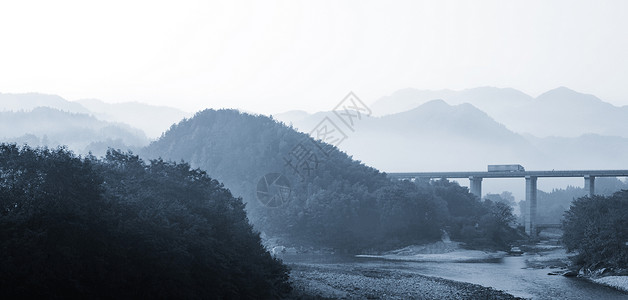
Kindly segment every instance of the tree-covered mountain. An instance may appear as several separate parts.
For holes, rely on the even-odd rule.
[[[268,236],[280,236],[297,243],[306,243],[347,249],[382,248],[436,240],[440,238],[443,229],[448,229],[454,239],[468,239],[469,244],[504,247],[514,235],[509,226],[510,219],[498,212],[505,208],[501,204],[481,201],[456,184],[445,182],[392,182],[384,174],[353,159],[333,146],[314,139],[268,117],[251,115],[232,110],[206,110],[196,114],[193,118],[180,122],[141,152],[144,157],[188,161],[192,165],[207,171],[209,175],[219,180],[236,195],[244,197],[252,223]],[[270,193],[280,198],[279,205],[271,205],[263,198]],[[268,181],[282,182],[274,191],[266,185]],[[495,235],[495,231],[504,231],[504,235]]]
[[[4,142],[13,142],[35,146],[39,145],[55,147],[59,145],[65,145],[76,152],[85,154],[91,151],[96,154],[103,155],[109,146],[123,149],[132,148],[138,148],[148,144],[148,140],[142,131],[121,123],[113,123],[99,120],[87,114],[66,112],[47,107],[38,107],[28,111],[14,111],[0,112],[0,140]]]
[[[338,223],[348,225],[341,231],[367,233],[378,221],[367,206],[375,201],[373,194],[377,189],[390,183],[387,178],[376,170],[363,165],[336,149],[321,152],[317,146],[326,147],[305,135],[267,117],[250,115],[233,110],[206,110],[198,113],[192,118],[175,125],[157,141],[152,143],[141,153],[148,158],[162,158],[176,161],[185,160],[193,166],[206,170],[210,176],[224,183],[235,195],[242,196],[247,203],[247,210],[252,221],[260,230],[270,235],[307,230],[318,230],[312,234],[322,241],[331,243],[343,241],[330,231],[340,229]],[[292,193],[289,205],[278,208],[267,207],[257,200],[256,192],[259,180],[269,173],[284,174],[290,182]],[[300,177],[285,161],[296,155],[302,145],[310,157],[303,162],[312,164],[309,171],[299,165]],[[333,206],[329,206],[332,199],[338,202]]]
[[[101,160],[92,157],[80,158],[63,149],[36,149],[0,143],[0,295],[3,299],[26,298],[81,299],[91,298],[134,299],[141,298],[226,299],[277,299],[289,291],[287,268],[267,252],[247,219],[242,200],[235,197],[216,180],[208,177],[204,171],[192,169],[185,163],[176,164],[157,160],[146,163],[134,155],[111,151]]]

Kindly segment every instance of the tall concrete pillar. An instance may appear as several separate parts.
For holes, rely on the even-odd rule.
[[[526,184],[526,200],[528,204],[528,212],[526,220],[525,229],[526,231],[532,239],[536,239],[537,236],[536,231],[537,204],[537,177],[533,176],[525,176]]]
[[[470,178],[469,176],[470,184],[470,192],[475,195],[479,198],[481,199],[482,195],[482,179],[484,178],[479,177],[475,177],[471,176]]]
[[[585,190],[588,191],[589,196],[591,197],[595,195],[595,176],[585,175],[584,179],[585,181]]]

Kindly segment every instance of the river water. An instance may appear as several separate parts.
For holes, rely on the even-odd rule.
[[[288,262],[296,263],[321,264],[339,264],[364,268],[396,270],[481,285],[504,291],[518,297],[534,299],[628,299],[628,294],[611,288],[592,283],[584,279],[573,277],[566,277],[558,275],[548,275],[549,272],[561,270],[548,268],[532,268],[526,263],[526,259],[534,258],[537,254],[525,254],[521,256],[509,256],[484,262],[424,262],[385,260],[376,258],[354,258],[340,257],[319,259],[301,257],[300,259],[288,258]]]
[[[472,283],[505,291],[515,296],[534,299],[628,299],[628,294],[606,287],[595,284],[580,278],[548,275],[552,269],[538,269],[528,268],[525,261],[527,255],[521,256],[506,257],[493,262],[467,263],[417,262],[369,261],[355,262],[359,264],[372,264],[387,268],[393,267],[404,268],[415,271],[419,274]]]

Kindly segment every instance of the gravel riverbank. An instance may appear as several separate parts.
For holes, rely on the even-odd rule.
[[[628,292],[628,276],[605,276],[607,277],[595,278],[597,279],[592,279],[592,281],[600,284],[618,289],[625,292]]]
[[[294,290],[289,298],[296,299],[520,299],[504,292],[478,285],[443,279],[435,277],[424,276],[410,270],[395,268],[378,268],[341,263],[337,264],[325,264],[293,263],[288,265],[292,268],[291,279]]]

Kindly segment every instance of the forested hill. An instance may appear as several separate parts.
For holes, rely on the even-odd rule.
[[[352,216],[367,221],[363,218],[367,211],[357,211],[358,204],[366,202],[369,195],[390,182],[385,175],[352,159],[344,153],[314,141],[310,137],[266,116],[256,116],[233,110],[204,110],[191,118],[171,127],[159,140],[150,144],[143,152],[144,156],[151,158],[162,158],[176,161],[183,160],[208,172],[210,176],[224,183],[236,195],[244,198],[251,221],[263,232],[272,235],[286,233],[287,228],[300,231],[310,229],[321,232],[310,232],[323,240],[327,230],[337,230],[334,222],[347,221],[351,223]],[[283,174],[291,186],[291,195],[287,204],[268,206],[257,200],[256,192],[259,180],[269,173]],[[292,158],[295,166],[301,149],[310,156],[295,171],[286,161]],[[371,221],[364,224],[353,223],[354,226],[368,227]],[[328,223],[324,228],[313,224]],[[305,169],[305,162],[309,163],[310,170]],[[350,227],[346,229],[354,231],[359,229]],[[324,146],[323,151],[317,146]]]
[[[391,182],[384,174],[353,159],[333,146],[320,142],[266,116],[256,116],[232,110],[206,110],[173,126],[158,140],[140,152],[146,158],[160,158],[177,161],[182,160],[206,171],[210,176],[222,182],[237,196],[243,197],[250,219],[257,229],[270,236],[281,236],[296,242],[306,242],[342,248],[384,247],[439,239],[443,228],[448,228],[453,238],[467,239],[470,243],[484,239],[489,233],[496,238],[484,244],[503,245],[499,231],[509,231],[509,209],[496,204],[481,202],[458,185],[443,181],[432,183]],[[264,179],[274,182],[279,174],[278,187],[266,189]],[[267,195],[276,196],[269,201]],[[473,227],[479,223],[486,226]]]
[[[287,268],[266,251],[247,219],[241,199],[236,198],[218,182],[201,171],[192,169],[185,163],[172,163],[156,160],[146,163],[136,156],[110,150],[102,160],[91,156],[81,158],[62,148],[51,150],[0,144],[0,299],[36,299],[41,298],[64,299],[155,299],[261,299],[278,298],[289,291]]]

